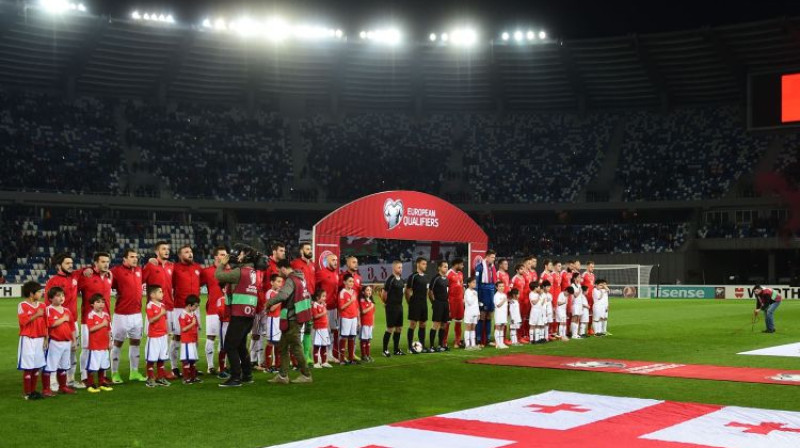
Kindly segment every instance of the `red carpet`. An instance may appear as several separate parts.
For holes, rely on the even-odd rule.
[[[765,368],[733,367],[706,365],[685,364],[605,359],[521,354],[512,354],[472,360],[468,363],[494,365],[588,371],[683,378],[756,383],[800,385],[800,370],[781,370]]]

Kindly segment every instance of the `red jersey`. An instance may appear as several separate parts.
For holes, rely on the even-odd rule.
[[[561,274],[561,280],[560,289],[565,291],[567,287],[571,285],[572,281],[573,272],[569,271],[563,271]]]
[[[207,288],[206,315],[212,315],[217,314],[217,303],[219,298],[224,297],[224,293],[215,277],[216,266],[212,265],[201,270],[200,275],[200,286],[205,285]],[[230,270],[226,268],[225,271]]]
[[[277,266],[277,262],[271,255],[268,259],[268,267],[263,271],[265,282],[269,286],[269,280],[273,274],[280,275],[280,271]]]
[[[70,312],[67,308],[62,306],[60,312],[55,306],[48,306],[46,309],[47,326],[50,340],[59,341],[73,341],[73,329],[74,327],[72,323],[74,320]],[[56,322],[66,316],[69,320],[55,326],[53,326]]]
[[[47,325],[45,312],[46,308],[44,304],[39,302],[31,303],[27,301],[23,301],[18,306],[18,311],[17,311],[20,330],[19,335],[31,338],[38,338],[47,336]],[[31,316],[40,310],[43,312],[42,316],[31,320]]]
[[[297,258],[291,261],[291,267],[296,270],[301,270],[304,274],[304,278],[308,280],[315,279],[316,277],[316,270],[315,265],[312,260],[305,261],[301,258]],[[307,281],[307,289],[309,293],[313,296],[315,289],[315,281]],[[269,278],[267,278],[267,283],[269,283]]]
[[[104,311],[99,313],[98,313],[93,310],[87,314],[86,323],[90,331],[89,332],[88,350],[108,350],[110,343],[110,323],[111,319],[109,314]],[[90,329],[105,322],[109,323],[106,326],[92,332]]]
[[[361,325],[366,326],[373,326],[374,324],[375,306],[374,302],[365,298],[361,298],[359,301],[359,306],[361,314]],[[368,311],[364,312],[366,310],[371,307]]]
[[[502,292],[506,294],[510,291],[511,287],[511,284],[509,276],[507,272],[498,270],[497,275],[498,281],[503,283],[503,288]]]
[[[148,324],[147,334],[149,338],[155,338],[167,335],[167,329],[166,314],[165,314],[155,321]],[[165,308],[163,304],[153,301],[149,301],[146,307],[146,314],[148,322],[153,318],[161,313]]]
[[[178,319],[181,328],[180,343],[194,343],[198,342],[198,333],[197,316],[193,313],[185,311],[181,311],[181,314]],[[187,330],[183,329],[194,322],[194,327]]]
[[[513,288],[517,289],[519,292],[519,302],[525,302],[529,301],[529,285],[524,275],[516,274],[511,280]]]
[[[314,318],[313,325],[313,329],[327,329],[329,324],[328,319],[327,312],[327,308],[326,304],[322,303],[314,302],[312,305],[312,314],[315,315],[322,313],[322,316]]]
[[[338,305],[341,317],[350,319],[358,317],[358,300],[353,300],[350,304],[345,307],[345,304],[352,298],[356,297],[354,291],[348,292],[345,288],[339,293]]]
[[[226,299],[224,295],[218,299],[216,304],[217,314],[219,317],[221,322],[230,322],[230,311],[225,302]]]
[[[122,265],[111,267],[112,279],[112,289],[116,289],[116,301],[114,309],[114,314],[123,314],[127,315],[134,314],[141,314],[142,310],[142,271],[140,267],[126,267]]]
[[[281,309],[281,304],[277,304],[275,309],[274,311],[268,310],[267,311],[267,315],[270,317],[276,317],[274,318],[280,317]],[[278,291],[271,289],[266,292],[266,300],[268,301],[273,298],[278,294]]]
[[[170,311],[174,309],[173,290],[172,276],[174,267],[172,262],[166,261],[162,263],[159,260],[158,264],[149,263],[142,269],[143,282],[148,285],[157,285],[161,287],[163,291],[163,300],[162,304]]]
[[[362,278],[358,272],[350,272],[349,270],[345,270],[340,273],[339,278],[339,284],[338,286],[340,291],[344,289],[344,275],[349,273],[353,276],[354,282],[353,290],[356,297],[359,297],[360,295],[362,284]]]
[[[593,304],[594,299],[593,298],[593,294],[595,283],[595,273],[587,271],[583,273],[582,277],[581,286],[587,286],[587,291],[586,296],[588,299],[589,307],[591,308]]]
[[[63,289],[65,293],[65,299],[62,306],[69,309],[73,324],[77,321],[78,308],[77,304],[78,286],[79,276],[82,275],[82,271],[75,270],[70,274],[57,273],[48,280],[45,287],[45,298],[52,287],[59,287]]]
[[[339,274],[337,270],[328,268],[324,268],[316,271],[315,278],[316,288],[317,290],[321,289],[326,292],[326,299],[327,309],[331,310],[337,308],[338,296]]]
[[[447,272],[446,276],[448,283],[448,300],[451,302],[458,302],[463,301],[464,294],[463,279],[463,272],[457,271],[451,269]]]
[[[78,282],[78,290],[82,296],[81,307],[81,323],[86,323],[87,316],[92,309],[89,301],[92,296],[99,293],[103,296],[105,304],[104,312],[111,310],[110,295],[111,295],[112,275],[110,272],[103,274],[99,273],[96,269],[92,269],[92,275],[87,277],[81,273]]]
[[[560,292],[562,291],[561,284],[562,272],[553,271],[551,274],[552,279],[550,293],[557,297]]]
[[[195,295],[200,297],[200,287],[201,283],[200,279],[201,267],[198,263],[185,263],[181,262],[173,264],[172,283],[174,290],[173,296],[175,308],[185,308],[186,304],[186,298],[190,295]]]

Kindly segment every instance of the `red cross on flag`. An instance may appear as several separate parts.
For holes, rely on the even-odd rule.
[[[539,395],[447,414],[281,445],[285,448],[517,448],[588,446],[598,448],[800,448],[800,412],[779,411],[595,395],[551,391]]]

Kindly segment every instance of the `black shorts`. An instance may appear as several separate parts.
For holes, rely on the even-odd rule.
[[[385,309],[386,317],[386,328],[403,327],[403,308],[402,304],[398,305],[393,305],[387,304]]]
[[[408,316],[408,320],[411,321],[426,322],[428,319],[428,308],[426,300],[421,300],[417,301],[412,301],[409,305]]]
[[[448,322],[450,320],[449,313],[449,304],[447,301],[435,300],[432,305],[432,321],[442,323]]]

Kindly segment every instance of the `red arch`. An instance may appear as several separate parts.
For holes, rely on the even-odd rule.
[[[323,268],[327,251],[339,256],[341,237],[360,237],[384,239],[454,242],[469,244],[470,261],[484,254],[488,247],[488,237],[481,227],[463,211],[452,204],[435,196],[415,191],[387,191],[366,196],[349,203],[328,214],[314,226],[312,232],[313,244],[319,267]],[[399,220],[393,219],[398,216],[398,209],[402,213]],[[471,267],[473,262],[464,263]]]

